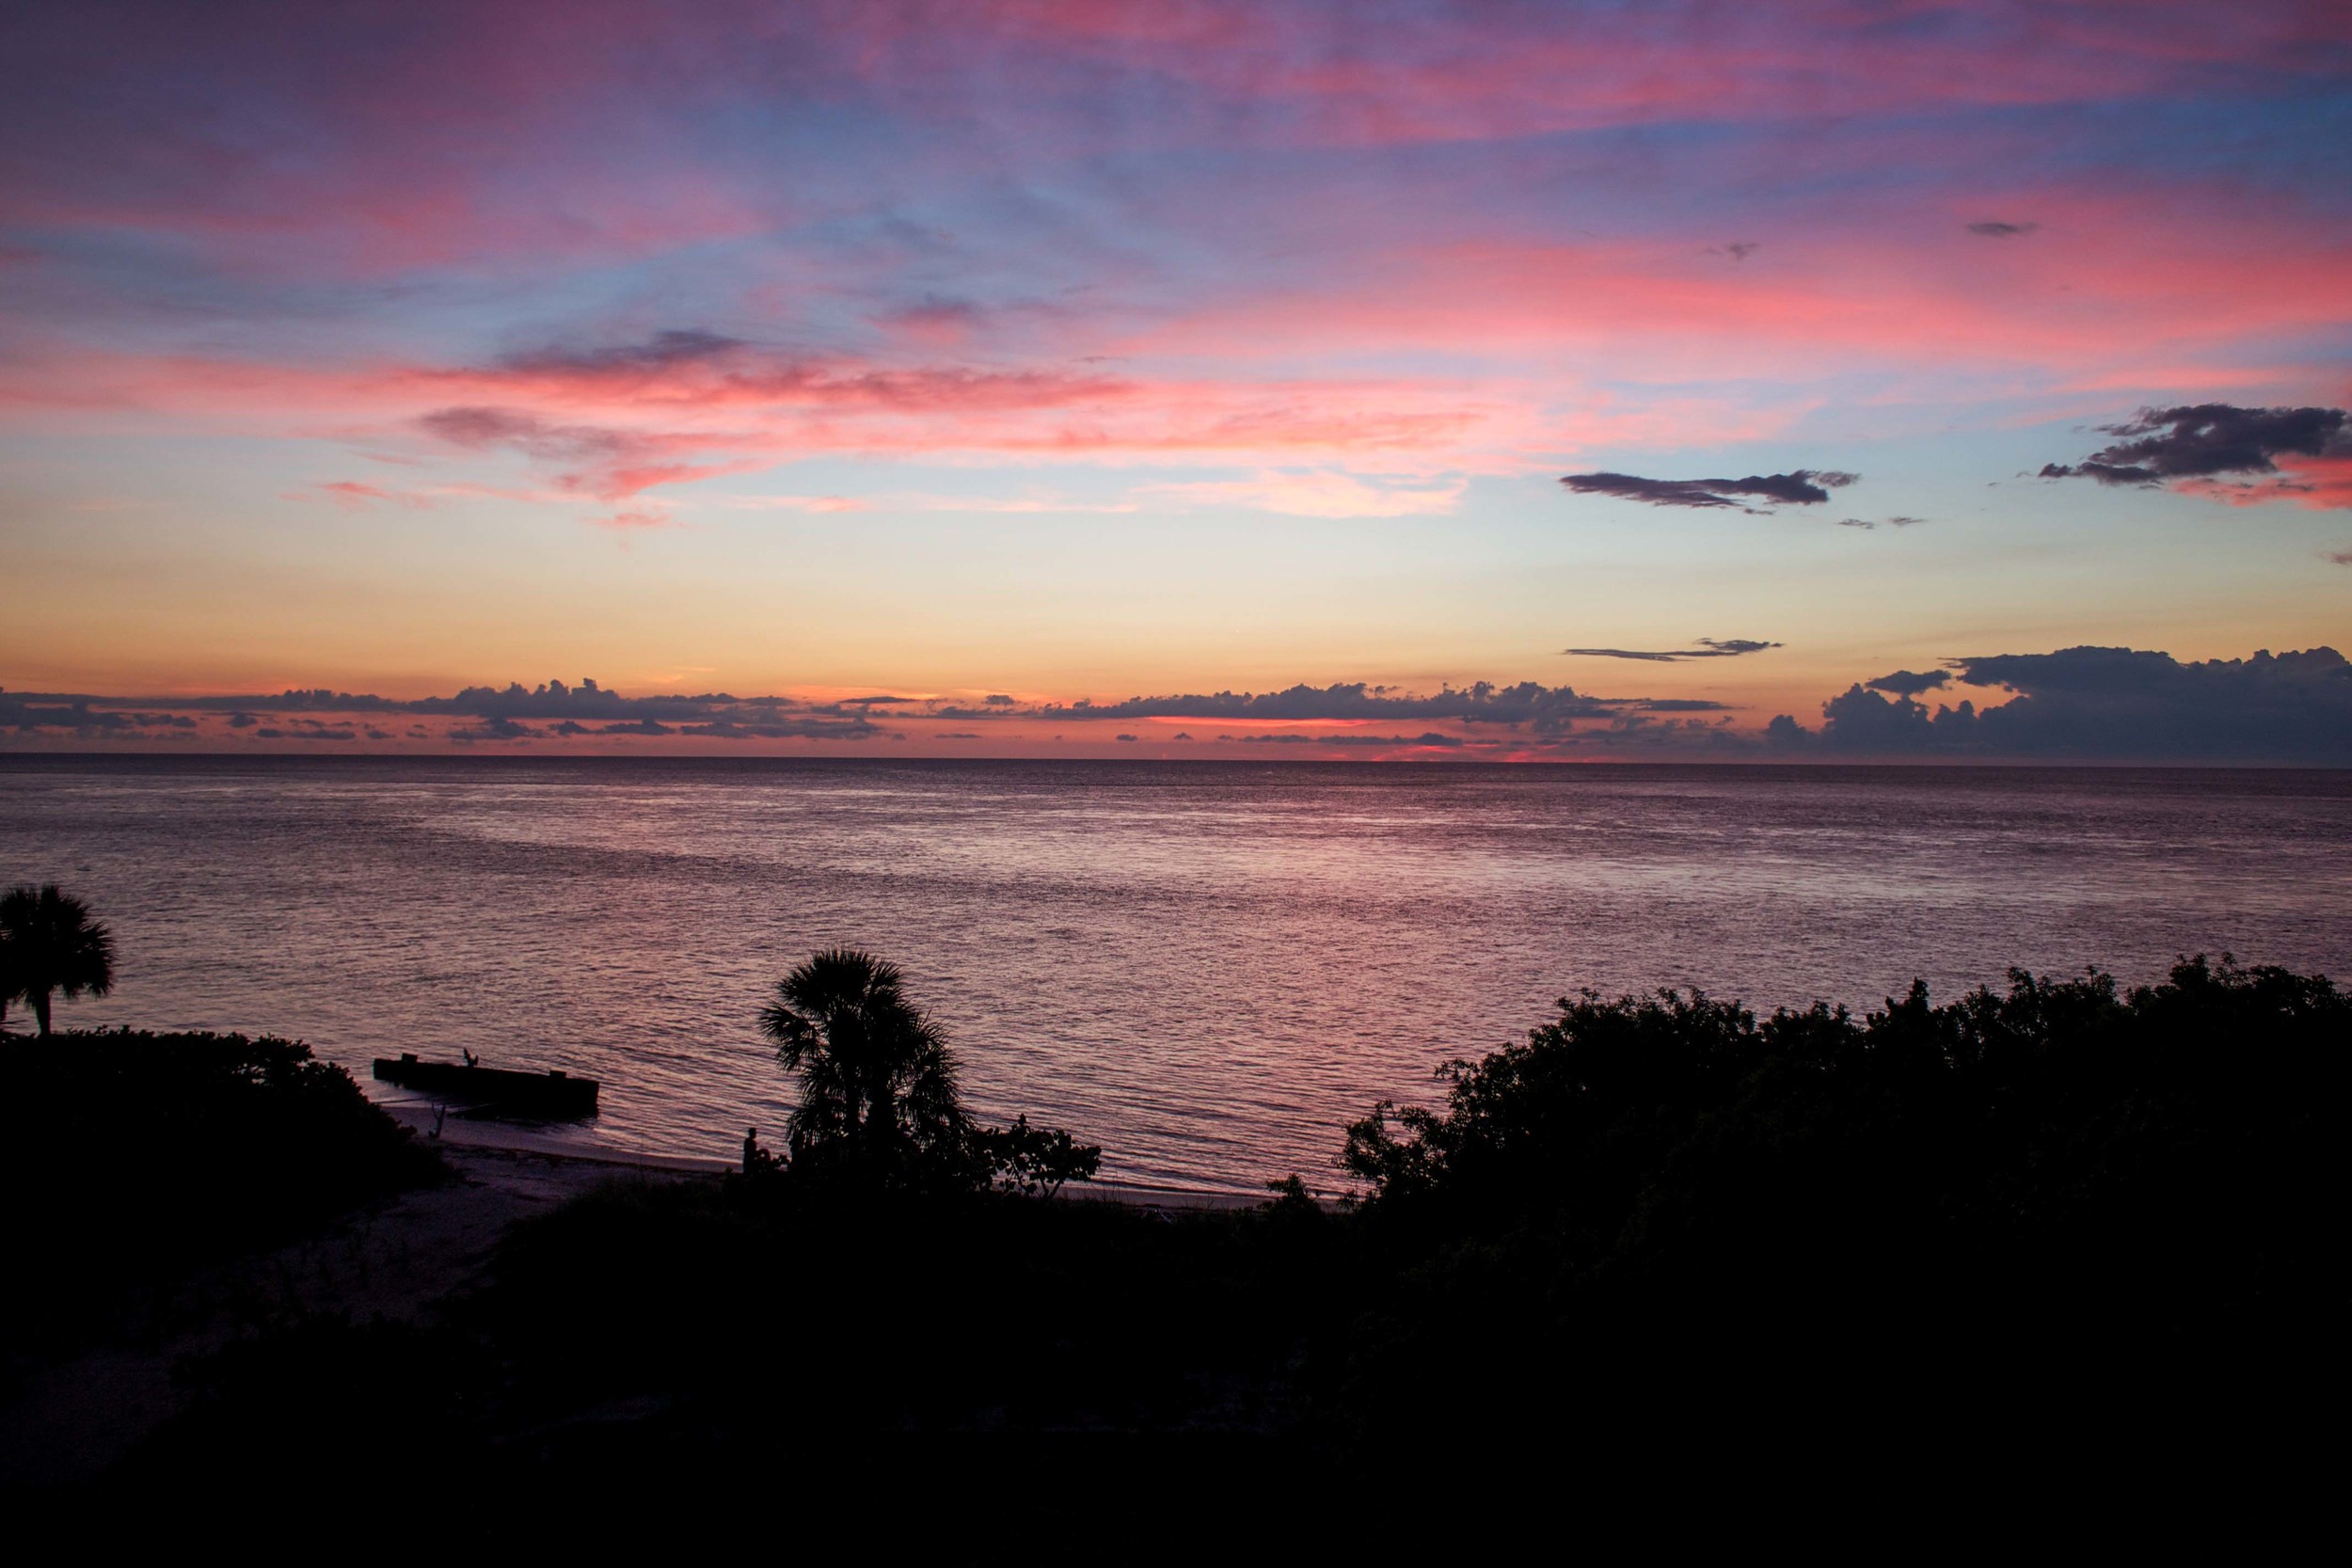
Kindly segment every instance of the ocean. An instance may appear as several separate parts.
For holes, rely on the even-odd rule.
[[[849,943],[898,961],[957,1050],[973,1108],[991,1120],[1024,1113],[1104,1145],[1106,1178],[1241,1193],[1294,1171],[1332,1191],[1343,1126],[1382,1098],[1429,1101],[1437,1065],[1524,1037],[1565,993],[1696,987],[1766,1009],[1819,1000],[1873,1007],[1920,976],[1943,998],[2023,967],[2149,981],[2194,952],[2341,974],[2352,972],[2352,774],[2340,771],[569,759],[11,757],[0,760],[0,882],[58,881],[89,899],[117,934],[119,985],[107,999],[58,1005],[59,1025],[229,1029],[295,1036],[365,1078],[371,1057],[398,1051],[596,1076],[606,1086],[599,1118],[548,1134],[585,1151],[730,1159],[748,1124],[779,1144],[791,1088],[755,1024],[776,978],[816,948]]]

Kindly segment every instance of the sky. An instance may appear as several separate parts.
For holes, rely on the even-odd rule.
[[[134,5],[32,0],[0,20],[0,749],[1575,759],[1957,758],[2352,763],[2352,8],[2326,3],[1725,4],[887,3]]]

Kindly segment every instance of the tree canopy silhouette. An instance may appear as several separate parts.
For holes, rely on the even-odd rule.
[[[108,927],[91,919],[88,904],[51,882],[40,887],[18,886],[0,897],[0,1020],[8,1001],[20,996],[31,1005],[41,1037],[52,1035],[52,997],[104,996],[112,988],[114,946]]]
[[[785,976],[759,1020],[782,1064],[799,1074],[800,1099],[787,1126],[788,1167],[807,1176],[845,1178],[860,1187],[973,1191],[1001,1180],[1008,1189],[1034,1197],[1052,1197],[1068,1182],[1090,1180],[1100,1167],[1101,1148],[1078,1143],[1066,1130],[1031,1125],[1025,1115],[1008,1128],[979,1127],[961,1104],[956,1061],[938,1025],[906,996],[898,966],[854,949],[820,950]],[[745,1175],[763,1167],[747,1156]]]
[[[1017,1117],[1009,1128],[989,1130],[981,1135],[981,1145],[992,1171],[1001,1175],[1011,1189],[1031,1196],[1053,1197],[1069,1180],[1089,1180],[1100,1170],[1101,1148],[1078,1144],[1067,1130],[1030,1126],[1026,1115]]]
[[[1466,1324],[1509,1354],[1509,1376],[1429,1384],[1414,1418],[1477,1431],[1530,1402],[1664,1410],[1687,1395],[1752,1409],[1872,1409],[1894,1389],[1923,1410],[1959,1401],[2068,1397],[2128,1430],[2128,1414],[2219,1408],[2232,1388],[2300,1378],[2341,1311],[2332,1239],[2352,1164],[2328,1113],[2351,1089],[2352,1000],[2324,977],[2236,963],[2182,960],[2163,984],[2124,989],[2104,973],[2065,980],[2013,970],[2006,995],[1984,988],[1935,1006],[1922,985],[1861,1017],[1821,1005],[1766,1017],[1700,994],[1570,998],[1522,1043],[1441,1069],[1442,1104],[1399,1110],[1384,1102],[1349,1129],[1342,1164],[1368,1188],[1360,1210],[1396,1281],[1372,1306],[1359,1400],[1375,1410],[1374,1373],[1459,1366]]]
[[[899,968],[863,952],[839,947],[819,952],[787,974],[759,1021],[784,1066],[799,1074],[800,1100],[788,1126],[788,1145],[794,1164],[837,1164],[863,1180],[886,1184],[922,1173],[941,1174],[970,1160],[973,1130],[961,1105],[955,1061],[938,1026],[904,994]]]

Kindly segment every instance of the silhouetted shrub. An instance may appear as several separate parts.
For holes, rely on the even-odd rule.
[[[317,1060],[307,1045],[279,1038],[204,1034],[164,1035],[120,1032],[64,1032],[45,1039],[0,1039],[0,1077],[14,1111],[8,1138],[0,1141],[0,1246],[41,1290],[7,1291],[8,1324],[70,1321],[135,1282],[158,1279],[189,1265],[295,1236],[370,1200],[440,1177],[440,1159],[368,1100],[342,1068]]]
[[[2103,974],[2059,982],[2014,971],[2006,995],[1981,989],[1939,1008],[1921,987],[1862,1019],[1821,1006],[1764,1019],[1700,995],[1571,999],[1522,1045],[1445,1068],[1442,1109],[1375,1112],[1350,1129],[1343,1162],[1370,1187],[1364,1212],[1391,1271],[1346,1357],[1352,1407],[1377,1415],[1364,1390],[1400,1368],[1442,1366],[1470,1331],[1512,1343],[1508,1383],[1459,1378],[1439,1393],[1457,1419],[1474,1424],[1570,1394],[1589,1408],[1704,1386],[1718,1400],[1908,1401],[1919,1407],[2006,1391],[2080,1400],[2108,1415],[2153,1400],[2207,1398],[2263,1364],[2307,1357],[2341,1300],[2329,1258],[2346,1171],[2344,1142],[2326,1120],[2344,1095],[2352,1006],[2326,979],[2233,965],[2185,960],[2164,984],[2122,992]]]
[[[980,1130],[976,1135],[978,1152],[992,1175],[1010,1190],[1030,1196],[1052,1198],[1071,1180],[1089,1180],[1099,1171],[1102,1151],[1099,1146],[1080,1145],[1067,1130],[1030,1126],[1025,1116],[1017,1117],[1011,1128]]]
[[[1934,1006],[1921,988],[1860,1019],[1825,1006],[1768,1017],[1698,996],[1570,1000],[1523,1044],[1446,1069],[1444,1103],[1424,1112],[1383,1109],[1350,1130],[1343,1158],[1369,1189],[1355,1210],[1327,1213],[1294,1176],[1255,1210],[1167,1217],[1107,1204],[1030,1202],[999,1191],[861,1185],[791,1175],[608,1190],[516,1227],[453,1323],[469,1348],[439,1372],[413,1341],[307,1341],[224,1361],[214,1403],[221,1428],[313,1444],[388,1397],[378,1352],[421,1380],[416,1405],[452,1423],[446,1444],[507,1472],[592,1485],[790,1477],[818,1496],[900,1500],[913,1474],[1045,1508],[1137,1483],[1184,1497],[1200,1478],[1364,1478],[1397,1469],[1480,1518],[1518,1497],[1512,1458],[1538,1471],[1536,1497],[1581,1486],[1587,1507],[1626,1497],[1626,1477],[1678,1495],[1736,1476],[1776,1479],[1792,1503],[1897,1479],[1963,1494],[1951,1478],[1992,1470],[2082,1479],[2125,1451],[2258,1452],[2290,1428],[2246,1416],[2252,1393],[2330,1401],[2344,1292],[2332,1260],[2347,1158],[2337,1132],[2352,1010],[2328,982],[2192,961],[2153,988],[2029,976]],[[183,1453],[205,1449],[201,1414],[176,1432]]]

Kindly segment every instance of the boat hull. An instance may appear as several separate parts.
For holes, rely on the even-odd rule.
[[[532,1073],[453,1063],[422,1061],[412,1053],[373,1060],[374,1079],[438,1097],[477,1109],[560,1119],[590,1117],[596,1113],[599,1085],[596,1080],[572,1077],[560,1070]]]

